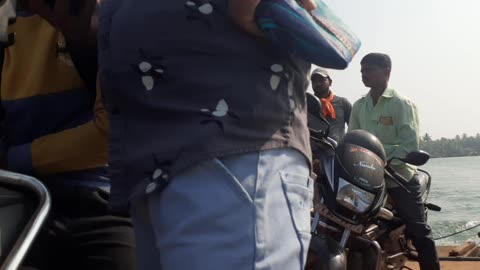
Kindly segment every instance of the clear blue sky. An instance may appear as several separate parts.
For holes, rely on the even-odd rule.
[[[361,82],[359,61],[368,52],[384,52],[391,56],[393,64],[390,85],[412,99],[418,105],[420,116],[420,127],[422,135],[427,132],[435,139],[442,137],[452,138],[456,135],[465,133],[473,136],[480,131],[480,55],[480,1],[476,0],[327,0],[323,1],[340,16],[362,40],[362,47],[348,68],[342,71],[330,71],[333,82],[332,88],[338,95],[347,97],[352,103],[368,91]]]

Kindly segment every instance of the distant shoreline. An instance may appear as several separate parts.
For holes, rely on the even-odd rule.
[[[480,156],[480,134],[476,134],[475,136],[470,136],[463,134],[462,136],[458,135],[451,139],[443,138],[433,140],[428,133],[420,138],[420,149],[424,150],[430,154],[432,158],[462,157],[467,156]]]
[[[456,156],[458,155],[453,156],[455,155],[449,156],[431,156],[431,159],[436,158],[452,158],[467,157],[475,157],[480,156],[480,154],[476,154],[474,155],[460,155]]]

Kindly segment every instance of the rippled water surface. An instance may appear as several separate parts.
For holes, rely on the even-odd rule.
[[[429,211],[429,222],[433,229],[434,237],[439,237],[460,230],[480,224],[480,157],[461,157],[459,158],[445,158],[431,159],[422,169],[429,171],[433,178],[429,201],[442,207],[442,212]],[[480,226],[474,229],[458,235],[437,241],[437,244],[443,245],[448,244],[458,244],[470,239],[480,242],[477,234],[480,230]]]

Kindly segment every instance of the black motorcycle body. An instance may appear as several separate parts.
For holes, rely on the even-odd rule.
[[[316,186],[312,219],[312,240],[307,261],[306,270],[316,270],[359,269],[364,270],[401,269],[408,259],[416,260],[416,254],[409,240],[405,235],[405,225],[395,214],[394,206],[389,203],[385,181],[387,177],[394,181],[400,186],[406,189],[403,184],[407,181],[390,166],[392,159],[386,162],[383,147],[376,137],[365,131],[351,131],[363,138],[360,143],[351,143],[342,141],[338,144],[328,137],[328,122],[324,119],[320,119],[309,115],[309,125],[311,129],[311,141],[314,160],[314,170],[316,174]],[[428,194],[430,189],[431,177],[426,171],[418,170],[422,194],[425,208],[438,211],[440,207],[427,203]],[[422,151],[415,151],[402,158],[396,158],[403,162],[418,166],[425,164],[429,160],[429,155]],[[320,124],[327,122],[327,128],[320,131],[311,128]],[[323,245],[323,250],[317,247]]]

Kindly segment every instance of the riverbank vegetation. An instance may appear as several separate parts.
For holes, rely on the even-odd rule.
[[[480,134],[477,133],[476,136],[458,135],[452,139],[448,139],[443,137],[434,141],[427,132],[420,140],[420,149],[427,151],[432,157],[448,157],[471,156],[476,156],[480,155]]]

